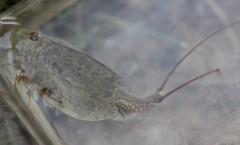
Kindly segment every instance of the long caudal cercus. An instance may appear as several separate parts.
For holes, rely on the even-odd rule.
[[[52,37],[44,35],[34,31],[22,28],[16,29],[12,34],[11,40],[12,50],[20,73],[16,78],[16,80],[21,81],[30,86],[30,91],[37,91],[37,93],[40,97],[45,96],[50,103],[58,109],[68,115],[81,120],[94,121],[104,120],[110,118],[116,118],[118,115],[123,117],[132,113],[139,112],[150,109],[155,105],[161,102],[170,95],[188,84],[203,77],[219,70],[218,68],[212,70],[194,78],[184,83],[178,87],[165,94],[161,94],[164,87],[170,77],[183,60],[184,60],[205,41],[217,33],[240,22],[235,22],[220,29],[206,37],[187,52],[175,65],[169,73],[159,88],[150,96],[143,98],[139,98],[129,91],[118,81],[120,78],[116,73],[98,61],[78,50],[73,46],[65,41]]]

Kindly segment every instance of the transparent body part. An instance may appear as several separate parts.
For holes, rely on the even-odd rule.
[[[125,116],[129,114],[144,111],[161,102],[170,95],[186,85],[194,81],[219,70],[218,68],[201,75],[192,79],[163,95],[160,94],[168,80],[182,61],[205,41],[217,33],[231,26],[240,23],[236,22],[216,31],[201,41],[182,57],[168,74],[161,86],[156,92],[149,96],[142,99],[135,96],[126,89],[118,82],[119,76],[109,68],[87,55],[77,50],[65,41],[44,35],[40,35],[39,33],[25,29],[18,29],[13,32],[11,41],[14,55],[18,66],[25,82],[29,85],[31,95],[33,92],[38,91],[40,96],[48,96],[49,100],[58,109],[71,116],[82,120],[93,121],[102,120],[119,116]],[[49,90],[50,94],[42,90]]]

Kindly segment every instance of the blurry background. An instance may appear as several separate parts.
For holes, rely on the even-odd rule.
[[[149,95],[159,87],[168,72],[179,59],[195,44],[211,33],[226,25],[240,20],[240,2],[236,0],[150,0],[146,1],[142,0],[82,0],[72,7],[67,9],[45,24],[39,30],[46,34],[60,38],[70,42],[79,47],[83,51],[112,69],[122,77],[121,82],[126,85],[129,89],[140,97]],[[210,70],[219,67],[222,72],[213,74],[186,87],[175,93],[154,109],[136,115],[123,121],[106,120],[99,122],[87,122],[78,120],[61,113],[50,107],[43,107],[48,117],[65,143],[69,145],[131,145],[135,144],[143,145],[240,145],[240,89],[240,68],[239,64],[240,54],[240,24],[216,35],[205,43],[185,60],[171,78],[164,91],[165,93],[186,81]],[[40,105],[45,105],[39,100]]]

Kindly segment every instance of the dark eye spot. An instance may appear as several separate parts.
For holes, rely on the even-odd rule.
[[[29,38],[33,41],[38,41],[39,33],[37,32],[31,32]]]

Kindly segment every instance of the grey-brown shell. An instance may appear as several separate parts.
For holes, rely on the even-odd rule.
[[[25,73],[32,82],[31,83],[36,85],[40,89],[45,87],[51,89],[53,93],[51,97],[62,101],[62,107],[56,102],[46,97],[45,98],[58,109],[71,116],[83,120],[94,121],[106,119],[114,116],[117,112],[115,102],[116,92],[119,76],[110,69],[94,59],[83,53],[75,49],[73,49],[71,45],[62,40],[47,36],[40,36],[37,42],[30,40],[28,36],[31,31],[24,29],[18,29],[13,33],[12,38],[13,51],[14,51],[16,58]]]

